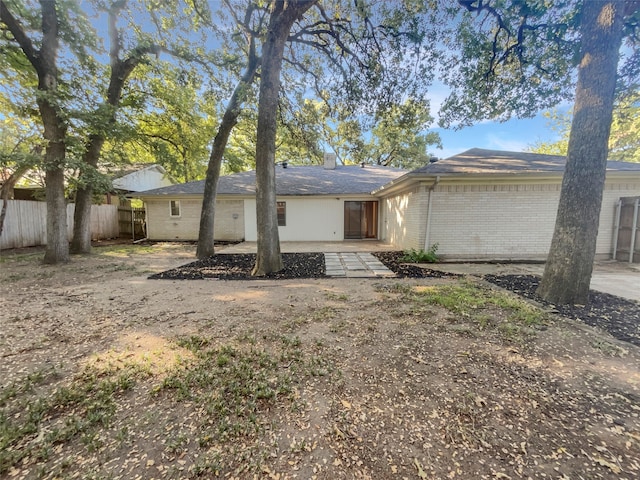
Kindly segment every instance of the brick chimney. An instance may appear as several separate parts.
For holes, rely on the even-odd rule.
[[[324,162],[324,169],[330,169],[332,170],[336,168],[336,154],[334,153],[324,152],[323,158]]]

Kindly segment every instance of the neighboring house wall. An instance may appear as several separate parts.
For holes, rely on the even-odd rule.
[[[384,199],[381,203],[381,221],[382,229],[381,240],[405,248],[415,248],[419,249],[424,247],[425,228],[426,222],[428,200],[428,187],[422,186],[417,186],[409,192],[404,192]]]
[[[279,227],[279,240],[284,241],[344,241],[344,201],[374,201],[378,199],[371,196],[311,197],[297,197],[281,196],[276,200],[286,202],[286,226]],[[254,198],[245,199],[245,232],[247,241],[257,241],[256,207]]]
[[[544,259],[548,253],[554,228],[560,191],[560,183],[542,184],[503,184],[487,185],[439,184],[432,194],[430,245],[438,243],[438,253],[445,258],[451,258],[535,259]],[[599,259],[610,258],[612,245],[615,204],[619,198],[640,191],[640,185],[607,182],[603,197],[596,254]],[[408,246],[398,245],[404,249]]]
[[[146,198],[147,238],[154,240],[175,240],[192,241],[198,239],[199,226],[202,202],[202,198],[194,196],[156,199]],[[219,241],[240,241],[244,239],[244,212],[242,199],[217,199],[216,204],[214,231],[214,238]],[[176,216],[171,216],[171,200],[179,202],[180,214]]]

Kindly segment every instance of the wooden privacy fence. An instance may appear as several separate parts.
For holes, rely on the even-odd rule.
[[[623,197],[619,201],[616,207],[616,221],[614,233],[614,247],[613,258],[617,260],[640,263],[640,197]]]
[[[0,249],[17,248],[42,245],[46,245],[46,216],[47,210],[45,202],[40,202],[20,200],[9,200],[2,234],[0,236]],[[91,205],[91,225],[92,239],[115,238],[119,236],[117,207],[113,205]],[[67,204],[68,237],[71,241],[73,230],[73,219],[75,204]]]
[[[134,241],[138,239],[142,239],[146,237],[145,218],[145,208],[119,207],[118,210],[118,219],[120,236],[125,237],[131,237]]]

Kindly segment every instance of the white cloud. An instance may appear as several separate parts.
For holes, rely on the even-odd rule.
[[[498,132],[496,133],[491,133],[486,135],[486,148],[500,150],[513,151],[518,152],[525,151],[531,142],[528,142],[512,138],[509,138],[507,132]]]

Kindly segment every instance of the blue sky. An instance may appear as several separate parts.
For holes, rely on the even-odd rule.
[[[429,147],[428,152],[440,158],[447,158],[472,148],[480,148],[510,151],[524,151],[537,142],[551,142],[560,139],[558,132],[554,131],[548,119],[543,116],[544,111],[540,111],[536,117],[519,119],[515,118],[506,122],[486,121],[478,122],[472,126],[456,130],[452,128],[446,129],[433,127],[428,130],[440,133],[443,149]],[[437,122],[438,111],[449,93],[449,88],[437,79],[430,88],[430,109]],[[569,110],[573,104],[565,103],[555,107],[561,112]]]
[[[499,150],[516,151],[523,151],[536,142],[541,141],[553,141],[559,138],[557,133],[552,130],[548,124],[548,120],[540,114],[534,118],[528,119],[514,119],[504,123],[494,122],[484,122],[458,130],[435,128],[431,130],[440,133],[443,149],[430,149],[430,152],[441,158],[446,158],[474,147]]]

